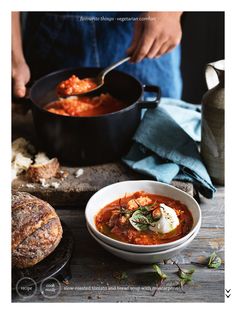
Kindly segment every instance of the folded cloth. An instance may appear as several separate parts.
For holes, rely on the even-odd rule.
[[[170,116],[183,128],[188,135],[192,137],[194,141],[200,142],[201,138],[201,105],[199,105],[191,104],[181,100],[169,98],[162,98],[160,103],[159,106],[165,109]]]
[[[137,172],[149,175],[162,182],[169,183],[174,179],[191,182],[196,186],[201,194],[208,198],[212,198],[213,194],[216,190],[212,183],[198,151],[197,145],[193,139],[200,140],[200,112],[197,120],[196,109],[191,107],[195,105],[185,103],[185,109],[183,104],[175,110],[173,104],[174,100],[170,100],[169,105],[172,109],[168,108],[162,101],[160,106],[155,109],[150,109],[146,111],[140,124],[133,138],[134,142],[130,150],[126,156],[122,158],[123,162]],[[166,111],[171,112],[171,117]],[[165,99],[166,105],[169,101]]]

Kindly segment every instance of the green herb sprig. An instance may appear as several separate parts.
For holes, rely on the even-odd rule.
[[[218,269],[221,265],[222,261],[220,257],[218,256],[217,256],[216,252],[213,252],[210,256],[208,262],[207,266],[209,267],[207,268],[211,268]]]
[[[119,201],[119,210],[120,214],[124,215],[128,217],[130,217],[132,213],[131,211],[126,208],[127,207],[122,206],[121,202],[121,198]]]
[[[152,296],[155,296],[156,293],[158,288],[161,286],[165,279],[167,279],[167,276],[161,269],[157,264],[153,264],[152,267],[154,271],[154,273],[158,280],[157,287],[154,292]]]
[[[195,271],[195,269],[194,268],[190,269],[182,269],[176,262],[172,260],[173,264],[175,264],[176,265],[178,269],[177,274],[180,279],[179,281],[179,285],[183,293],[185,293],[184,288],[183,290],[184,285],[192,281],[192,276]]]
[[[155,274],[157,277],[163,281],[164,280],[168,277],[167,276],[161,269],[157,264],[153,264],[152,266]]]
[[[207,266],[208,268],[217,269],[221,266],[222,262],[223,263],[221,259],[216,253],[217,252],[213,252],[209,257],[205,258],[205,260],[201,262],[197,262],[195,261],[190,263],[194,264],[204,266],[202,267]]]
[[[140,231],[147,230],[149,226],[153,226],[153,222],[157,220],[155,219],[154,219],[151,212],[155,209],[156,205],[156,201],[152,204],[144,206],[140,205],[135,199],[135,201],[138,206],[138,208],[134,211],[133,211],[132,215],[129,220],[131,224],[136,230]]]
[[[153,220],[151,215],[146,216],[144,215],[143,215],[142,211],[138,210],[136,210],[129,219],[129,220],[131,224],[136,230],[141,231],[147,230],[150,225],[152,226]]]

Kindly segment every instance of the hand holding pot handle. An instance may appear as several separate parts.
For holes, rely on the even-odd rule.
[[[25,96],[23,97],[16,97],[13,93],[12,98],[12,108],[13,112],[17,112],[18,113],[23,114],[27,113],[30,108],[31,108],[32,102],[30,98],[30,88],[27,83],[25,91]],[[32,85],[31,83],[30,85]]]

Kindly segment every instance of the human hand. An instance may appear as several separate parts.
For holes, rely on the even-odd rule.
[[[150,58],[159,57],[175,48],[180,42],[182,35],[180,19],[182,12],[148,12],[141,15],[140,17],[146,18],[150,17],[151,18],[143,21],[140,20],[135,22],[133,39],[131,45],[126,52],[131,58],[131,62],[135,63],[142,61],[145,57]]]
[[[26,94],[26,84],[29,82],[30,78],[30,70],[28,66],[25,61],[24,61],[13,64],[12,69],[13,89],[13,93],[15,97],[21,98],[25,96]]]

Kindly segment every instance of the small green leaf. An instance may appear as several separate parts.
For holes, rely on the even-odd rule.
[[[135,202],[138,206],[137,210],[139,210],[143,212],[143,213],[147,213],[153,211],[156,205],[156,202],[152,203],[154,204],[144,205],[146,206],[141,205],[135,200],[134,200]]]
[[[143,212],[148,212],[149,210],[147,206],[139,206],[138,210],[139,210]]]
[[[192,280],[192,276],[195,271],[195,269],[194,268],[190,269],[181,269],[177,262],[176,262],[171,259],[172,263],[176,265],[178,269],[177,274],[179,277],[180,278],[178,286],[180,287],[183,293],[185,293],[184,289],[183,291],[183,286],[189,282],[193,281]]]
[[[183,286],[189,282],[193,281],[192,280],[192,276],[195,270],[194,268],[190,269],[181,269],[179,265],[174,261],[173,262],[178,268],[178,270],[177,275],[178,275],[180,279],[179,282],[179,286],[180,286],[182,291],[184,292],[183,290]]]
[[[133,214],[129,219],[129,220],[131,224],[136,230],[140,231],[147,230],[150,223],[147,217],[143,215],[141,211],[140,210],[136,210]]]
[[[192,275],[188,275],[181,271],[178,273],[178,275],[181,279],[182,280],[186,281],[187,282],[191,281],[192,279]]]
[[[183,288],[184,286],[188,281],[184,279],[180,279],[179,281],[179,285],[183,293],[185,293],[184,289]]]
[[[184,285],[192,281],[192,274],[194,273],[195,269],[189,269],[191,270],[183,269],[179,268],[178,274],[179,278],[180,276],[179,285],[183,293],[185,293],[185,291],[183,289]]]
[[[180,269],[179,267],[178,276],[182,279],[187,281],[191,281],[192,279],[192,274],[194,273],[195,269],[189,269],[191,270],[184,269]]]
[[[218,256],[217,255],[214,251],[210,256],[209,259],[208,263],[208,267],[211,268],[218,269],[220,266],[222,262],[220,257]]]
[[[158,265],[154,264],[152,266],[154,270],[154,272],[158,278],[162,279],[160,280],[165,280],[167,277],[167,275],[162,271]]]
[[[146,217],[150,223],[154,222],[154,220],[151,213],[150,212],[147,216],[146,214]]]

